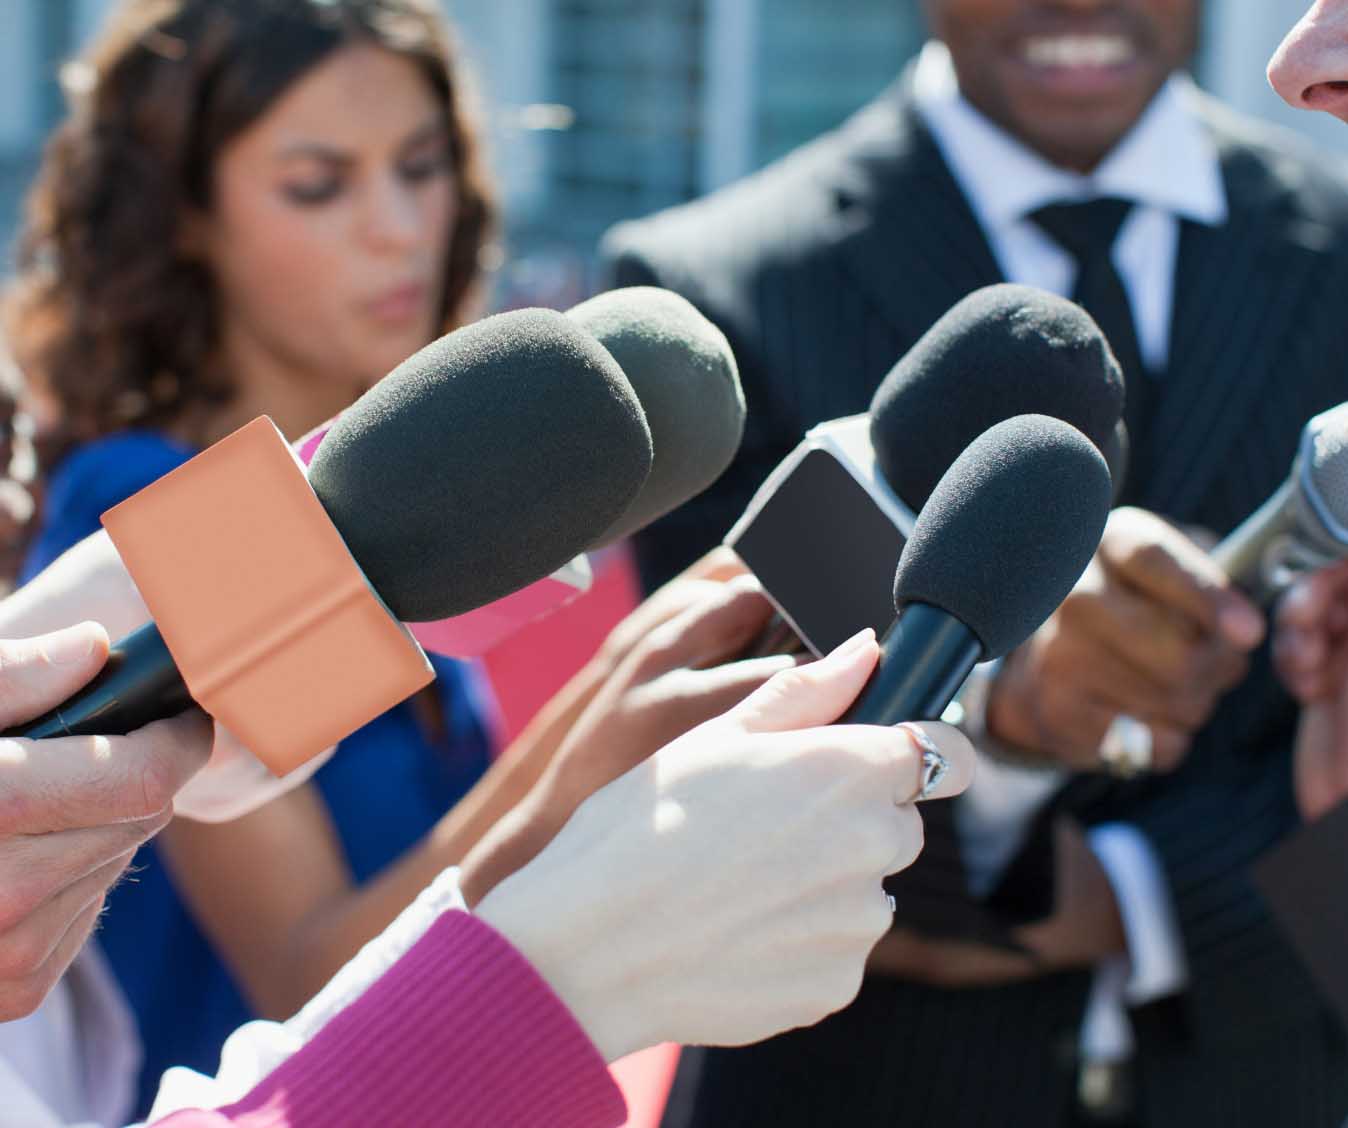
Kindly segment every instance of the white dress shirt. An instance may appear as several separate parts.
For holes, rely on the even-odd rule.
[[[1075,281],[1076,261],[1029,218],[1032,212],[1048,204],[1114,197],[1133,201],[1138,205],[1124,222],[1112,254],[1129,297],[1143,360],[1153,370],[1163,370],[1167,360],[1180,218],[1218,227],[1227,220],[1228,208],[1218,155],[1193,109],[1194,87],[1187,78],[1174,77],[1164,86],[1133,129],[1091,174],[1083,175],[1054,166],[992,123],[961,96],[949,54],[943,44],[932,42],[924,49],[915,75],[917,107],[974,212],[1007,279],[1070,297]]]
[[[40,1007],[31,1016],[0,1024],[0,1128],[90,1128],[125,1124],[134,1105],[142,1052],[135,1021],[95,942],[90,940]]]
[[[1113,196],[1135,202],[1115,241],[1112,257],[1128,295],[1143,361],[1154,372],[1164,372],[1169,356],[1171,319],[1181,218],[1216,227],[1227,221],[1228,207],[1218,156],[1194,109],[1195,89],[1186,77],[1171,77],[1133,128],[1092,173],[1083,175],[1054,166],[990,121],[963,98],[947,48],[933,41],[922,51],[915,77],[916,105],[981,226],[1005,278],[1069,297],[1075,284],[1076,261],[1028,217],[1044,205]],[[1179,990],[1187,980],[1183,949],[1163,873],[1150,844],[1136,828],[1113,823],[1090,833],[1091,844],[1112,884],[1127,936],[1130,959],[1099,968],[1083,1034],[1083,1049],[1095,1059],[1125,1056],[1132,1044],[1121,1002],[1139,1003]],[[1065,781],[1061,771],[1026,769],[982,757],[976,784],[956,804],[956,826],[974,890],[987,892],[1020,845],[1034,814]]]

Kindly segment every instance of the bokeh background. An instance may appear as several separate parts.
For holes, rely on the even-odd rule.
[[[592,288],[594,241],[609,224],[692,197],[742,176],[841,120],[893,79],[924,37],[918,0],[445,0],[489,111],[493,163],[505,192],[508,231],[494,305],[569,304]],[[18,210],[46,133],[62,112],[59,67],[95,29],[112,0],[0,0],[0,267],[7,260]],[[1309,0],[1208,0],[1204,47],[1196,68],[1199,82],[1231,103],[1312,136],[1318,145],[1348,154],[1348,133],[1310,115],[1295,115],[1273,97],[1262,77],[1272,47],[1304,11]]]

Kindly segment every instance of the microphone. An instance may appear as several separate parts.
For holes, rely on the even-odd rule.
[[[431,622],[411,622],[403,624],[426,653],[452,658],[474,658],[486,653],[528,623],[565,605],[591,588],[593,573],[588,556],[581,554],[547,577],[491,603],[460,615]],[[322,441],[334,423],[332,418],[295,441],[292,446],[301,464],[307,468]]]
[[[627,376],[641,404],[651,430],[653,453],[650,475],[629,510],[602,535],[596,547],[604,547],[633,534],[703,492],[723,474],[737,454],[744,431],[746,409],[736,361],[725,335],[686,299],[670,291],[653,287],[631,287],[606,292],[571,309],[567,315],[591,333],[610,353]]]
[[[1258,603],[1269,605],[1300,575],[1348,557],[1348,402],[1317,415],[1306,423],[1289,476],[1274,494],[1216,547],[1212,556],[1223,570]]]
[[[901,552],[917,513],[949,466],[974,439],[1001,420],[1030,412],[1055,417],[1076,427],[1105,452],[1115,481],[1122,482],[1127,439],[1121,420],[1124,386],[1121,371],[1096,323],[1080,307],[1054,295],[1025,286],[1002,284],[973,292],[944,315],[892,369],[875,393],[870,414],[835,420],[810,430],[802,444],[774,470],[725,539],[756,575],[781,616],[815,655],[823,654],[868,625],[883,633],[893,620],[892,583]]]
[[[505,596],[558,570],[627,513],[650,471],[651,435],[635,393],[613,358],[589,333],[555,311],[525,310],[486,319],[442,338],[403,363],[336,420],[313,454],[307,485],[295,459],[267,419],[255,421],[104,515],[104,523],[156,619],[118,642],[105,672],[62,706],[6,735],[31,737],[123,733],[179,711],[194,700],[218,718],[273,770],[288,769],[341,739],[431,678],[424,656],[393,620],[441,620]],[[380,647],[334,645],[335,638],[368,638],[374,622]],[[286,497],[281,520],[266,521],[277,494]],[[401,662],[403,675],[389,682],[384,667]],[[342,568],[354,571],[362,600]],[[306,587],[291,574],[305,569]]]
[[[309,483],[377,592],[403,621],[434,621],[482,606],[555,572],[597,539],[629,508],[649,474],[653,458],[650,432],[635,392],[611,355],[589,334],[555,310],[525,310],[493,317],[456,331],[425,348],[368,391],[338,419],[318,447],[309,470]]]
[[[1113,479],[1122,482],[1127,442],[1121,420],[1126,389],[1122,371],[1097,323],[1079,305],[1045,291],[1018,284],[997,284],[973,292],[949,310],[896,365],[874,394],[870,414],[870,436],[879,470],[901,498],[915,511],[922,507],[947,469],[975,437],[1002,421],[1023,414],[1046,414],[1073,425],[1103,451]]]
[[[653,454],[650,473],[628,510],[588,548],[602,549],[648,524],[707,488],[727,467],[737,451],[744,427],[745,409],[735,358],[723,334],[685,299],[669,291],[651,287],[634,287],[607,292],[570,309],[566,316],[590,333],[619,364],[639,400],[651,431]],[[430,652],[457,658],[480,656],[531,622],[562,607],[590,588],[591,572],[585,556],[579,556],[561,570],[499,600],[451,618],[407,624],[415,639]],[[331,422],[299,441],[301,459],[313,454]]]
[[[1025,641],[1058,607],[1088,566],[1103,533],[1113,497],[1108,467],[1097,447],[1071,425],[1041,415],[1022,415],[997,424],[971,443],[939,480],[918,517],[900,559],[893,582],[893,604],[899,616],[882,640],[882,660],[843,722],[888,725],[940,717],[976,663],[1004,656]]]

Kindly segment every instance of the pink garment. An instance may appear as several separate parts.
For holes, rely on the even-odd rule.
[[[599,1053],[568,1010],[528,962],[494,930],[466,912],[445,912],[409,952],[352,1004],[334,1017],[313,1039],[239,1101],[215,1111],[184,1110],[157,1122],[157,1128],[334,1128],[383,1125],[436,1125],[445,1128],[506,1128],[547,1125],[557,1128],[615,1128],[627,1118],[624,1102]]]

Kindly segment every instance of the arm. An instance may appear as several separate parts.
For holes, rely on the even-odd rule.
[[[986,719],[990,735],[1005,745],[1024,750],[1046,762],[1078,771],[1101,771],[1100,748],[1113,719],[1122,715],[1136,718],[1148,727],[1154,770],[1171,771],[1182,761],[1194,738],[1211,717],[1221,696],[1242,681],[1249,667],[1249,655],[1265,635],[1263,618],[1191,539],[1158,516],[1139,509],[1120,509],[1112,513],[1095,559],[1070,596],[1031,639],[1007,659],[991,689]]]
[[[436,1123],[452,1128],[493,1124],[555,1124],[562,1128],[599,1128],[624,1122],[623,1101],[599,1053],[569,1011],[528,962],[494,929],[461,911],[448,911],[431,920],[414,922],[419,932],[383,976],[384,956],[373,943],[315,1002],[315,1010],[283,1028],[262,1022],[243,1027],[225,1046],[220,1080],[212,1081],[174,1069],[166,1077],[156,1104],[156,1116],[182,1103],[223,1104],[219,1112],[183,1111],[155,1123],[170,1125],[327,1125],[337,1123]],[[404,947],[394,928],[393,947]]]
[[[890,919],[879,884],[884,871],[909,864],[921,845],[914,800],[922,785],[921,748],[910,730],[828,726],[855,696],[879,657],[873,635],[866,634],[811,667],[784,672],[726,715],[704,724],[591,797],[540,856],[496,887],[478,908],[479,924],[461,913],[448,912],[354,1002],[309,1030],[305,1016],[327,1008],[322,996],[290,1027],[281,1065],[245,1096],[215,1113],[179,1113],[172,1125],[315,1125],[335,1122],[616,1124],[622,1115],[600,1083],[598,1063],[664,1040],[738,1045],[817,1019],[847,1003],[859,986],[863,957]],[[951,769],[939,792],[948,796],[969,783],[968,747],[942,726],[926,726]],[[546,1013],[526,1000],[542,1001],[538,975],[562,1003]],[[245,1059],[231,1083],[247,1084]],[[266,1052],[243,1055],[267,1064]],[[593,1045],[583,1048],[575,1023]],[[344,991],[340,979],[323,993]]]
[[[599,655],[552,702],[516,744],[418,845],[362,887],[353,882],[323,803],[312,788],[299,789],[238,821],[215,825],[178,821],[161,836],[161,846],[183,896],[261,1014],[284,1017],[299,1007],[368,939],[378,933],[444,868],[458,864],[496,823],[509,829],[490,837],[486,848],[496,861],[480,869],[488,886],[532,857],[560,828],[585,796],[687,729],[733,705],[783,665],[780,660],[718,665],[741,649],[769,612],[753,585],[720,583],[733,569],[723,554],[715,554],[652,598],[619,625]],[[531,787],[520,815],[501,820]]]

